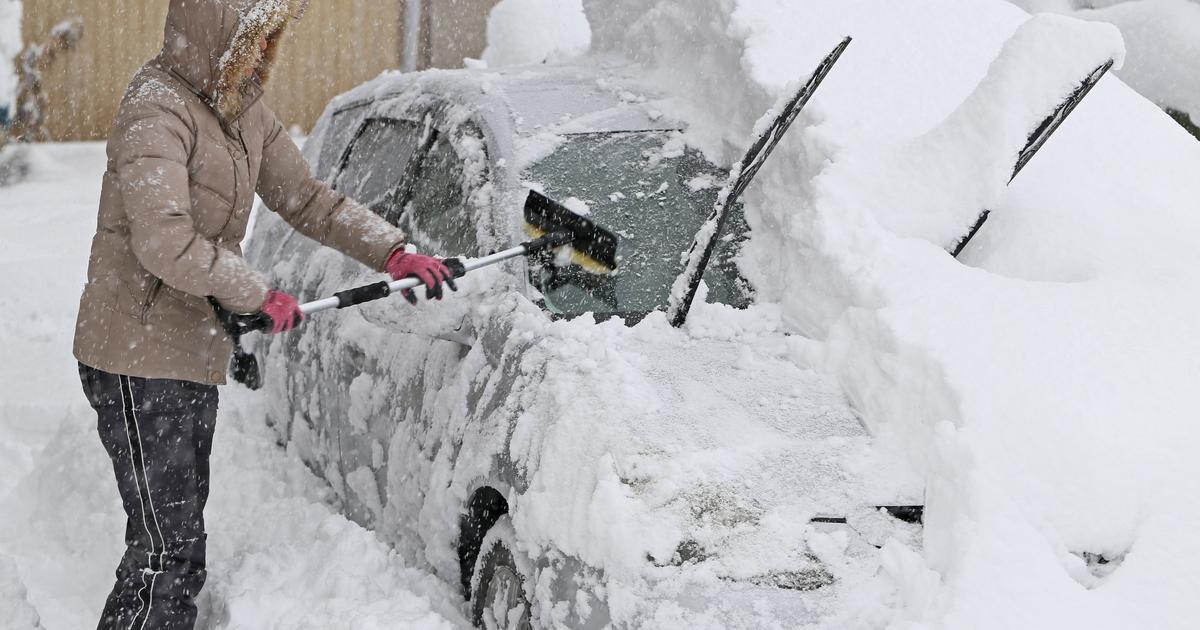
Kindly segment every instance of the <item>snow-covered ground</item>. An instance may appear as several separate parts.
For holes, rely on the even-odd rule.
[[[124,519],[108,459],[95,432],[95,415],[84,400],[71,353],[71,334],[95,216],[105,152],[100,144],[34,145],[32,177],[16,187],[0,189],[0,346],[3,350],[0,366],[0,630],[72,630],[95,625],[123,546]],[[208,510],[210,572],[202,603],[202,629],[469,628],[459,590],[420,569],[408,567],[375,535],[344,519],[329,503],[330,493],[295,456],[281,449],[257,410],[258,398],[243,389],[224,387],[213,460],[213,488]]]

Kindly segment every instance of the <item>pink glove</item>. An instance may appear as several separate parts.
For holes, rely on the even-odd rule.
[[[269,290],[266,301],[260,310],[271,319],[273,327],[272,332],[277,334],[291,330],[301,323],[304,319],[304,314],[300,309],[298,301],[291,295],[274,290]]]
[[[388,260],[385,268],[394,280],[412,277],[420,279],[426,286],[426,299],[442,299],[442,290],[441,286],[443,282],[453,290],[457,291],[453,274],[441,260],[428,256],[407,253],[402,250],[396,250]],[[416,298],[410,289],[401,293],[412,304],[416,304]]]

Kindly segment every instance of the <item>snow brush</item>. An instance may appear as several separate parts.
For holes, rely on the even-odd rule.
[[[617,251],[618,239],[614,234],[540,193],[531,190],[524,205],[525,228],[532,239],[517,246],[476,259],[448,258],[444,263],[456,279],[471,271],[490,266],[512,259],[568,247],[571,261],[588,272],[599,274],[613,274],[618,267]],[[234,353],[231,370],[234,380],[255,391],[262,386],[257,359],[243,348],[240,342],[242,336],[252,332],[268,330],[271,326],[271,319],[261,312],[247,315],[233,313],[223,308],[210,298],[222,326],[234,342]],[[329,297],[302,304],[300,309],[306,317],[320,312],[351,307],[385,298],[395,293],[412,290],[425,284],[417,277],[410,277],[389,282],[384,281],[341,291]]]

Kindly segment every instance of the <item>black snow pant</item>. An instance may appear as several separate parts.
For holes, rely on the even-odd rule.
[[[194,601],[205,581],[205,535],[203,513],[209,490],[209,463],[218,403],[217,387],[187,381],[130,377],[109,373],[80,364],[79,370],[84,390],[97,415],[99,436],[113,463],[117,484],[127,518],[125,538],[127,549],[116,571],[116,580],[97,628],[101,629],[192,630],[198,613]]]

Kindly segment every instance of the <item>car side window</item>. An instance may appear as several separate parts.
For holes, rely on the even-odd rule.
[[[399,189],[406,185],[405,173],[421,145],[422,127],[410,121],[387,119],[370,119],[365,125],[355,140],[344,165],[334,181],[334,188],[359,202],[369,206],[383,217],[388,218],[389,198],[404,192]]]
[[[428,251],[458,255],[474,254],[478,248],[478,241],[475,216],[465,204],[464,189],[465,162],[458,153],[449,134],[437,132],[414,170],[413,183],[398,224],[418,244]]]

